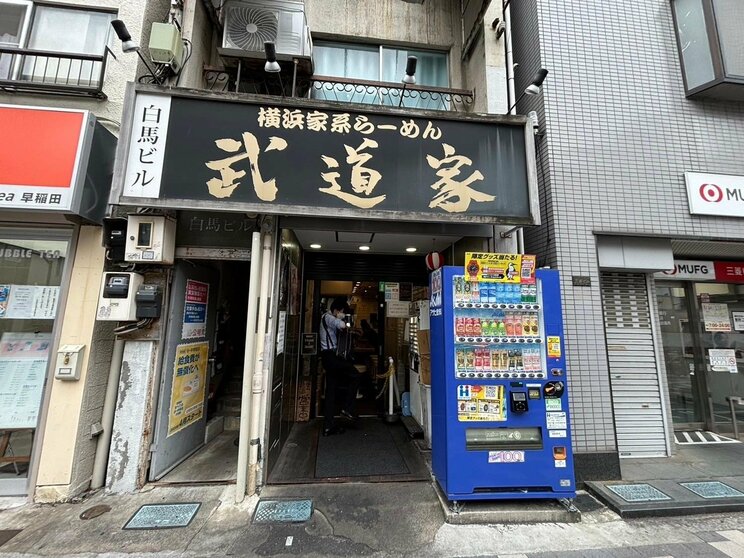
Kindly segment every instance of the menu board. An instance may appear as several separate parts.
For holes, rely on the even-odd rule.
[[[0,429],[21,428],[36,428],[46,372],[51,340],[51,333],[17,333],[5,332],[0,339]]]

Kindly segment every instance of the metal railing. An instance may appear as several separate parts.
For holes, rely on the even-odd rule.
[[[294,78],[285,74],[272,74],[252,73],[240,77],[238,91],[243,93],[319,99],[323,100],[417,109],[451,111],[466,111],[474,104],[474,94],[472,90],[421,86],[324,76],[298,77]],[[206,67],[203,74],[206,89],[216,91],[235,91],[236,73],[230,70]]]
[[[0,90],[18,93],[38,93],[73,96],[84,96],[105,99],[103,84],[108,56],[108,49],[100,55],[75,54],[0,46]]]

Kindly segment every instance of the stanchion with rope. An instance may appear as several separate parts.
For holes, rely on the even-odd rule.
[[[388,395],[388,404],[387,411],[384,416],[385,422],[392,423],[399,421],[399,417],[394,408],[395,400],[400,406],[400,394],[396,379],[396,370],[393,357],[388,357],[388,366],[385,374],[378,374],[376,378],[385,380],[383,386],[375,399],[380,399],[387,389]]]

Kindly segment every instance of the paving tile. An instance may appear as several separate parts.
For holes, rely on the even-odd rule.
[[[619,547],[615,548],[607,549],[607,556],[611,556],[613,558],[641,558],[642,554],[634,547]]]
[[[694,534],[703,541],[708,543],[713,542],[722,542],[728,540],[728,539],[719,533],[715,531],[702,531],[694,533]]]

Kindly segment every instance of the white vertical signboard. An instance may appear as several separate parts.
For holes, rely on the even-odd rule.
[[[129,142],[129,150],[123,192],[123,196],[142,198],[159,198],[168,127],[171,97],[158,95],[144,94],[138,94],[135,102],[131,135]]]

